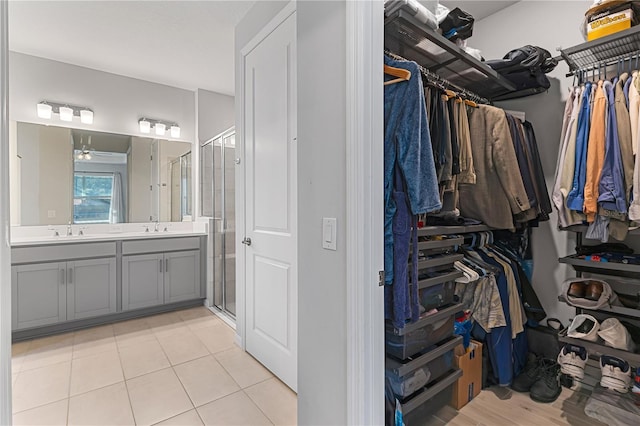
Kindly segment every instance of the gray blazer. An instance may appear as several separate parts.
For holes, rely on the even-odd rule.
[[[520,214],[530,208],[520,172],[505,113],[502,109],[481,104],[477,109],[470,110],[469,121],[473,159],[476,175],[476,184],[459,184],[460,193],[459,202],[461,215],[481,220],[490,227],[500,229],[514,229],[514,222],[513,215]]]

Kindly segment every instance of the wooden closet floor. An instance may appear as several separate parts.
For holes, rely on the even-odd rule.
[[[553,404],[542,404],[531,400],[528,393],[513,392],[511,398],[507,400],[500,400],[493,392],[486,390],[482,391],[477,397],[458,412],[454,408],[447,406],[440,410],[429,419],[425,419],[425,426],[450,425],[468,426],[472,425],[497,426],[509,426],[513,425],[532,426],[571,425],[578,426],[606,426],[606,425],[584,414],[584,407],[590,394],[563,388],[561,395]]]

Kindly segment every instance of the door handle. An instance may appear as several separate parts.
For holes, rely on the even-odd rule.
[[[168,272],[169,260],[170,259],[166,259],[165,262],[165,272]]]
[[[251,246],[252,242],[251,238],[246,237],[242,240],[242,244],[244,244],[248,246]]]
[[[68,283],[71,284],[73,283],[73,268],[68,268],[67,279],[68,277]]]

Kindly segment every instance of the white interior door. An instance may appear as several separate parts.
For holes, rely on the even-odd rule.
[[[245,256],[246,350],[268,368],[292,389],[297,390],[297,287],[298,283],[297,258],[297,170],[296,125],[296,21],[294,12],[267,35],[249,52],[244,55],[245,137],[245,238],[250,239],[250,246],[245,239]]]

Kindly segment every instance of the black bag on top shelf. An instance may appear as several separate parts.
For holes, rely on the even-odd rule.
[[[440,24],[440,28],[444,37],[452,41],[459,39],[466,39],[472,36],[474,21],[473,16],[457,7],[451,11]]]

